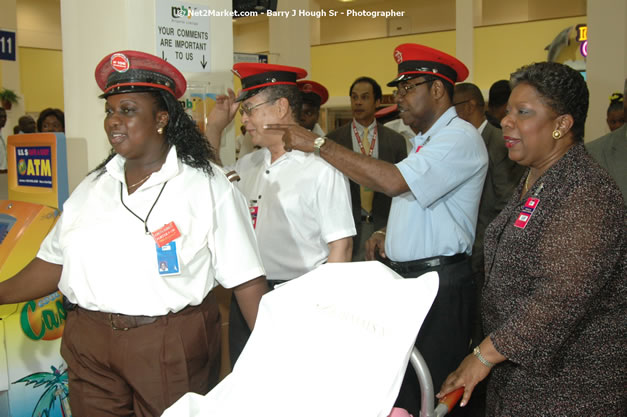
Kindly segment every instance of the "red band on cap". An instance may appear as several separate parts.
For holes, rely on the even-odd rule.
[[[126,86],[136,86],[151,87],[165,90],[169,92],[176,97],[176,96],[173,90],[163,85],[151,83],[135,82],[131,83],[122,83],[113,85],[104,90],[103,94],[105,94],[111,91],[116,88]]]
[[[266,86],[285,85],[294,85],[296,86],[297,84],[293,82],[270,82],[272,83],[268,83],[257,85],[242,89],[241,91],[248,91],[261,88]]]
[[[456,83],[449,78],[445,76],[440,73],[436,73],[429,71],[409,71],[407,72],[403,72],[399,74],[397,76],[413,74],[432,75],[441,78],[449,82],[454,85]]]

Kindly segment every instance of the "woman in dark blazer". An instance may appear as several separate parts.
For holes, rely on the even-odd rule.
[[[593,161],[583,147],[584,126],[588,107],[588,90],[581,75],[567,66],[555,63],[539,63],[520,68],[511,78],[513,90],[508,103],[508,113],[501,123],[510,159],[529,168],[508,204],[487,229],[485,239],[485,279],[482,302],[482,318],[487,336],[445,381],[438,397],[462,386],[466,387],[461,405],[467,403],[476,384],[492,373],[488,385],[486,416],[566,416],[625,415],[627,398],[626,339],[627,252],[625,209],[620,192],[611,177]]]

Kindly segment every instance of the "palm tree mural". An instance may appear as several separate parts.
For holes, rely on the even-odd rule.
[[[67,369],[62,371],[51,365],[52,372],[38,372],[24,377],[12,383],[23,383],[27,385],[33,385],[33,389],[43,385],[46,389],[39,399],[32,413],[32,417],[50,417],[50,413],[56,399],[59,398],[61,412],[63,417],[70,417],[72,416],[68,400],[68,382]]]

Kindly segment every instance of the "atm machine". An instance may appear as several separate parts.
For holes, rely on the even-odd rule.
[[[47,416],[52,417],[69,417],[67,373],[65,364],[60,354],[60,344],[66,316],[60,292],[56,292],[42,298],[23,303],[0,306],[0,416],[23,417]],[[11,277],[29,263],[36,255],[43,240],[55,224],[63,203],[69,196],[67,173],[66,139],[64,133],[38,133],[9,136],[7,142],[8,176],[8,200],[0,201],[0,282]]]

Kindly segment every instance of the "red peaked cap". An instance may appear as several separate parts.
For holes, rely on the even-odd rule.
[[[233,66],[232,72],[241,79],[242,85],[242,90],[236,100],[239,102],[247,99],[257,94],[260,88],[277,85],[292,85],[296,86],[296,80],[306,77],[307,73],[303,68],[280,65],[260,63],[238,63]]]
[[[395,105],[391,105],[384,107],[376,112],[374,115],[377,119],[382,117],[387,116],[397,111],[398,111],[398,104],[393,104]]]
[[[387,84],[387,86],[394,87],[401,82],[423,75],[432,75],[440,78],[454,85],[456,82],[460,82],[466,79],[469,73],[467,67],[460,61],[456,58],[443,52],[423,45],[406,43],[400,45],[395,48],[393,56],[398,65],[398,77]]]
[[[139,51],[126,50],[112,53],[103,58],[97,66],[95,72],[96,82],[103,92],[101,98],[116,94],[164,90],[169,92],[178,99],[186,92],[186,81],[182,74],[172,65],[159,57]]]
[[[318,106],[322,105],[327,102],[329,96],[328,91],[324,86],[314,81],[308,80],[301,80],[297,81],[297,85],[302,94],[314,94],[319,97],[319,102]]]

